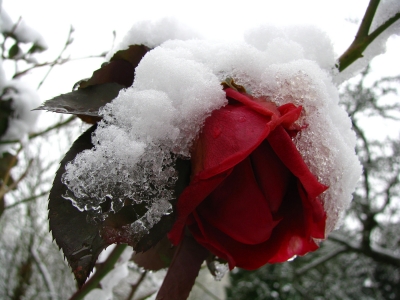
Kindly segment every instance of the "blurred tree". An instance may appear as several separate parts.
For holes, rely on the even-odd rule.
[[[341,229],[331,234],[318,251],[282,264],[267,265],[253,273],[237,269],[231,273],[231,285],[228,289],[228,299],[232,300],[283,299],[400,299],[400,234],[398,230],[400,223],[400,184],[399,179],[400,165],[399,114],[400,102],[398,97],[400,76],[382,78],[369,85],[372,76],[369,67],[362,74],[342,87],[341,92],[342,103],[350,116],[358,141],[356,150],[364,169],[363,174]]]
[[[64,50],[72,43],[71,31],[62,53],[55,60],[48,62],[37,62],[36,55],[46,49],[46,44],[40,33],[31,28],[20,18],[17,22],[13,22],[1,5],[0,0],[0,172],[0,299],[61,299],[75,290],[75,283],[57,246],[53,242],[48,230],[47,209],[47,197],[59,160],[59,156],[79,133],[78,123],[71,127],[75,118],[57,115],[52,121],[40,126],[36,129],[35,124],[39,113],[32,113],[31,110],[39,105],[41,101],[36,91],[23,81],[23,76],[34,69],[46,67],[50,71],[54,66],[69,61],[63,57]],[[63,140],[53,133],[63,130]]]

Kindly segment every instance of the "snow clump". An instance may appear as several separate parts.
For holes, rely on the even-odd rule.
[[[322,183],[330,187],[322,196],[327,214],[327,233],[336,227],[343,211],[350,203],[353,191],[361,173],[361,168],[354,150],[356,140],[349,117],[339,105],[338,93],[331,76],[331,69],[334,65],[333,49],[325,34],[311,26],[298,27],[295,34],[289,29],[273,30],[269,27],[260,27],[248,32],[243,42],[220,42],[195,39],[184,40],[168,40],[148,53],[142,60],[136,70],[135,80],[132,86],[120,92],[119,96],[101,111],[103,118],[93,136],[94,148],[78,155],[74,161],[67,166],[64,181],[75,195],[75,205],[82,210],[101,211],[100,204],[110,198],[116,207],[120,208],[124,199],[128,198],[136,203],[147,201],[149,209],[144,224],[148,229],[159,220],[163,214],[169,212],[168,202],[173,196],[171,189],[175,182],[174,158],[178,156],[189,158],[191,144],[201,129],[205,119],[214,111],[227,103],[220,83],[228,77],[232,78],[254,96],[267,96],[279,105],[290,102],[303,106],[303,113],[299,121],[300,125],[307,125],[293,141],[311,170]],[[87,198],[98,201],[88,204]]]

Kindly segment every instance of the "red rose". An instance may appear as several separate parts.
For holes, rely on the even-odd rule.
[[[201,133],[192,150],[192,178],[190,184],[179,197],[177,207],[178,217],[168,237],[175,244],[179,243],[186,225],[198,242],[220,258],[227,260],[231,269],[236,266],[246,269],[256,269],[267,263],[283,262],[296,255],[301,255],[319,248],[314,239],[324,239],[326,215],[319,197],[327,188],[319,182],[307,167],[291,138],[300,129],[293,124],[299,118],[302,108],[289,103],[279,107],[266,99],[257,98],[238,92],[229,87],[225,91],[229,101],[228,105],[216,110],[206,120]]]

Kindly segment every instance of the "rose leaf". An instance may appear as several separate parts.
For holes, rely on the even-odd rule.
[[[34,110],[45,110],[53,112],[88,116],[99,117],[98,113],[100,108],[110,102],[115,98],[116,98],[119,92],[123,87],[122,85],[115,83],[107,83],[88,87],[88,88],[77,90],[72,92],[60,95],[52,99],[48,100],[41,106]]]
[[[57,171],[49,197],[49,205],[48,203],[50,229],[57,244],[62,249],[79,285],[81,287],[92,270],[99,254],[107,245],[101,238],[99,234],[98,226],[87,222],[87,212],[82,212],[73,206],[71,202],[61,197],[66,193],[67,188],[61,181],[61,176],[65,171],[65,167],[68,162],[74,159],[76,155],[86,149],[92,148],[91,135],[96,126],[93,126],[79,137],[74,143],[61,162],[59,170]]]
[[[79,84],[79,89],[86,88],[90,86],[95,85],[113,82],[120,84],[126,87],[131,86],[133,82],[135,69],[143,57],[143,56],[151,49],[143,45],[131,45],[128,49],[119,51],[114,54],[109,63],[105,63],[101,68],[95,71],[90,79],[81,81]]]

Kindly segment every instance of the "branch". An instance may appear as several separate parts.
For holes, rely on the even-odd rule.
[[[105,53],[102,53],[98,55],[92,55],[83,57],[71,58],[66,58],[62,59],[62,58],[55,59],[54,61],[41,63],[33,65],[33,66],[26,69],[22,71],[15,73],[12,78],[14,79],[25,75],[31,71],[37,68],[44,67],[48,66],[53,67],[56,65],[60,65],[73,61],[86,59],[93,58],[100,58],[105,57]]]
[[[368,36],[370,28],[371,25],[377,9],[379,5],[380,1],[381,0],[370,0],[369,4],[366,11],[358,31],[356,35],[355,41],[360,40]]]
[[[353,42],[347,50],[339,57],[338,62],[338,68],[340,72],[341,72],[349,66],[355,61],[360,58],[363,57],[363,53],[368,46],[383,32],[395,22],[400,19],[400,12],[398,12],[392,17],[387,20],[370,34],[369,33],[370,28],[378,6],[380,1],[381,0],[370,0],[369,4],[366,11],[355,38]]]
[[[32,133],[28,135],[29,140],[30,140],[43,135],[55,129],[57,129],[70,123],[76,119],[76,116],[71,116],[66,120],[55,124],[40,132],[34,133]],[[7,140],[3,141],[0,141],[0,145],[3,144],[7,144],[18,143],[21,141],[19,140]]]
[[[371,154],[369,146],[369,143],[364,133],[358,126],[356,123],[354,118],[352,118],[352,126],[354,130],[358,136],[363,142],[364,146],[364,150],[366,151],[366,160],[362,162],[363,166],[363,172],[362,176],[364,177],[364,185],[366,196],[366,200],[369,204],[370,200],[370,189],[371,191],[369,180],[369,169],[368,167],[371,163]],[[358,155],[360,159],[360,155],[358,154]]]
[[[385,209],[390,203],[392,197],[392,193],[391,192],[394,187],[396,187],[399,182],[399,174],[398,171],[388,183],[388,185],[385,190],[385,200],[381,208],[376,211],[375,214],[377,214],[383,212]]]
[[[312,262],[308,264],[303,266],[297,270],[295,272],[296,275],[301,275],[312,269],[316,268],[318,265],[322,264],[331,259],[343,253],[348,251],[348,247],[346,246],[342,246],[330,252],[325,255],[313,260]]]
[[[49,69],[41,81],[38,85],[37,89],[41,89],[40,88],[54,67],[57,63],[56,62],[62,58],[62,56],[66,50],[71,44],[73,40],[72,38],[72,34],[74,31],[74,29],[71,24],[70,29],[68,35],[67,40],[64,46],[64,47],[57,58],[56,58],[54,63],[50,65],[50,67]]]
[[[14,203],[5,207],[5,210],[10,209],[19,205],[25,203],[29,202],[46,195],[51,191],[49,190],[44,192],[43,192],[37,195],[32,196],[22,200]]]
[[[127,300],[132,300],[138,288],[145,278],[147,274],[147,271],[144,271],[141,275],[136,283],[131,285],[131,289],[130,293],[126,299]]]
[[[96,267],[96,271],[92,277],[82,286],[82,288],[77,291],[69,300],[81,300],[91,291],[99,286],[101,280],[112,270],[113,270],[114,266],[125,249],[128,246],[124,244],[119,244],[115,248],[108,257],[105,262]]]
[[[342,236],[339,234],[332,233],[329,235],[329,239],[336,242],[341,244],[356,252],[363,254],[371,258],[377,262],[388,264],[400,267],[400,256],[394,254],[390,251],[381,247],[377,246],[372,246],[368,249],[366,249],[359,244],[354,242],[348,241],[346,237]]]
[[[10,176],[11,168],[9,168],[5,177],[4,178],[3,182],[0,187],[0,199],[4,197],[5,194],[12,190],[16,188],[19,183],[25,178],[33,162],[33,159],[30,159],[28,163],[27,167],[23,174],[15,181],[13,181],[8,187],[7,184],[8,180]],[[22,149],[22,146],[21,146],[14,157],[13,159],[15,161],[17,156]],[[13,161],[9,164],[12,166],[13,165]]]
[[[52,282],[50,273],[48,271],[45,265],[41,262],[38,253],[32,246],[30,252],[36,265],[37,266],[47,288],[50,294],[49,295],[49,299],[54,300],[58,299],[57,298],[57,294],[55,290],[55,288]]]

